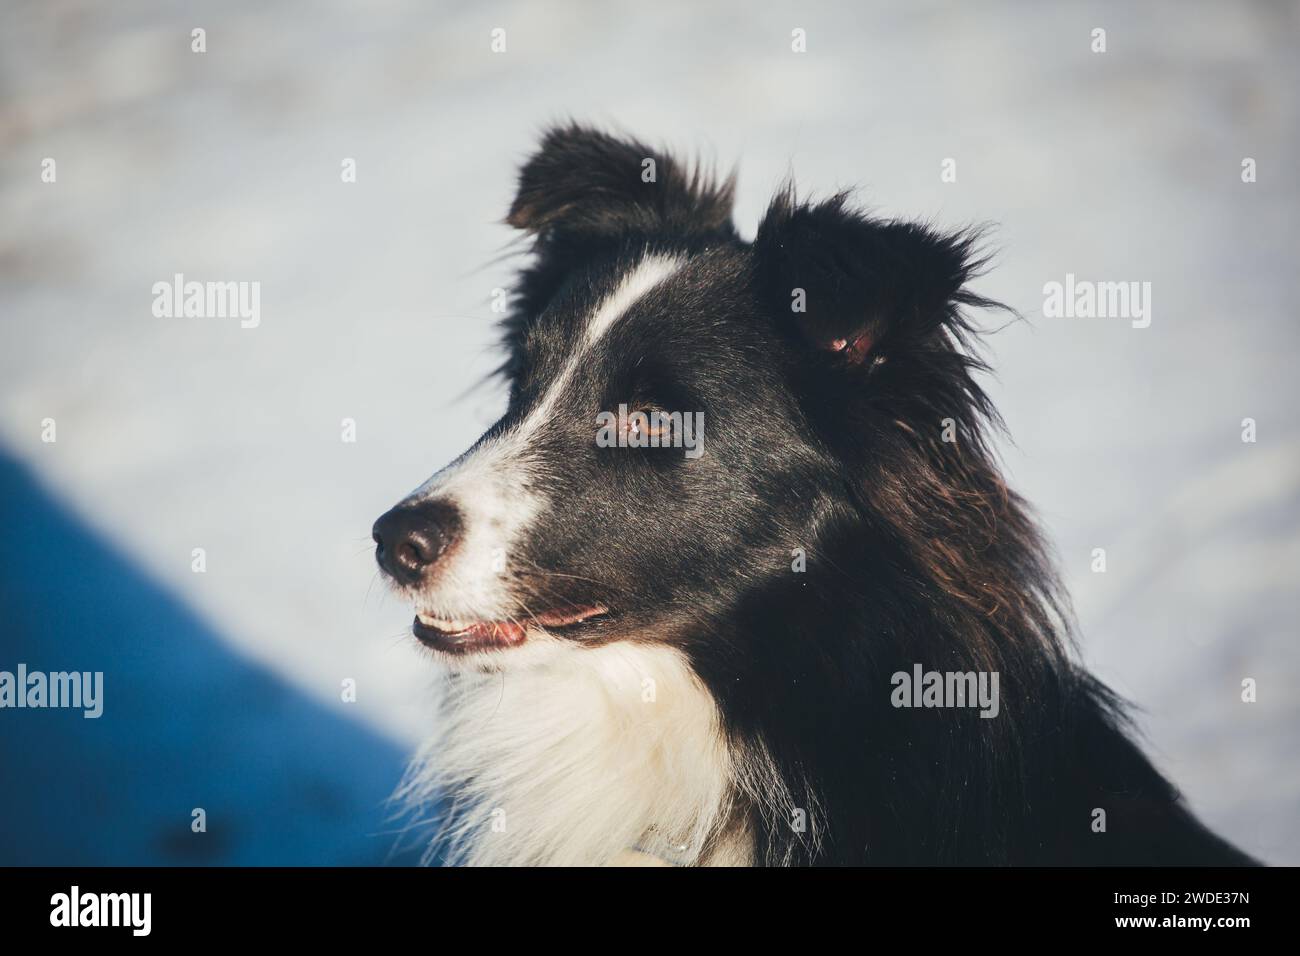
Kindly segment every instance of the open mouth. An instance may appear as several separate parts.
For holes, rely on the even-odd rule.
[[[466,653],[489,649],[503,649],[519,645],[525,641],[530,630],[544,630],[549,633],[560,633],[600,619],[609,613],[603,606],[588,606],[559,611],[551,611],[506,621],[465,620],[440,618],[425,612],[417,613],[412,626],[413,634],[426,646],[450,653]]]

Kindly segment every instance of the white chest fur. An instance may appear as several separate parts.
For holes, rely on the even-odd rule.
[[[446,817],[444,835],[455,861],[473,865],[601,865],[624,862],[629,848],[677,863],[748,863],[747,835],[733,821],[734,774],[713,700],[678,652],[664,647],[623,643],[589,650],[555,640],[510,651],[502,670],[450,674],[437,736],[420,754],[403,789],[406,797],[423,802],[443,793]]]

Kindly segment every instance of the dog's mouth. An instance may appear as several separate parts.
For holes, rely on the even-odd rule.
[[[511,648],[524,643],[530,631],[557,634],[576,630],[590,623],[597,623],[609,615],[608,609],[598,604],[544,612],[506,620],[447,619],[422,611],[416,614],[412,627],[415,637],[428,647],[450,653],[461,654],[484,650]]]

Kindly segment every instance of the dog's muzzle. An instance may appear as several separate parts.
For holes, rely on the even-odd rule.
[[[440,562],[453,548],[460,536],[461,518],[455,506],[443,501],[424,501],[416,504],[402,504],[383,514],[374,524],[372,534],[376,546],[376,560],[384,572],[401,585],[415,585],[428,580]]]

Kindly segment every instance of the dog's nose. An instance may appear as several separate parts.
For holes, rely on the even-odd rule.
[[[376,558],[381,568],[401,584],[417,583],[451,546],[457,537],[460,521],[456,508],[445,502],[430,501],[412,505],[400,505],[383,514],[374,524],[372,534],[377,546]]]

